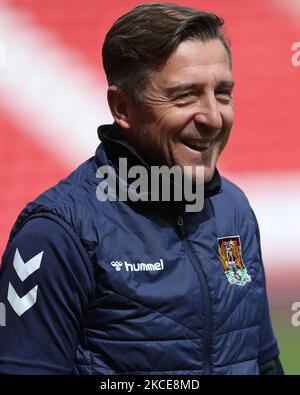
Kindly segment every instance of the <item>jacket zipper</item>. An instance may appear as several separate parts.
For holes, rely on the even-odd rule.
[[[176,219],[178,227],[179,233],[181,237],[185,250],[193,265],[198,275],[200,281],[205,307],[205,314],[204,337],[204,358],[203,373],[206,375],[212,375],[211,356],[211,332],[212,328],[211,305],[209,291],[204,272],[201,263],[193,250],[189,240],[186,238],[187,234],[184,224],[183,217],[179,214]]]

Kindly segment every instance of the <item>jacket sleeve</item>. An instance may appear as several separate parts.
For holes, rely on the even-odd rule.
[[[267,295],[265,295],[263,316],[260,324],[259,333],[259,353],[258,360],[259,364],[260,374],[275,375],[280,374],[284,374],[283,369],[281,363],[279,359],[279,350],[276,338],[275,338],[270,317],[268,304]]]
[[[279,359],[279,350],[276,338],[275,338],[274,334],[270,315],[268,298],[267,294],[265,272],[262,257],[261,247],[259,226],[255,215],[252,209],[252,211],[256,226],[256,234],[259,250],[259,254],[261,262],[263,272],[264,282],[264,296],[262,301],[263,309],[262,316],[259,329],[259,352],[258,359],[260,374],[267,375],[276,374],[284,374],[283,369],[281,363]]]
[[[279,357],[274,358],[274,359],[259,366],[260,370],[260,375],[284,375],[284,371],[280,361]]]
[[[87,308],[90,295],[92,291],[92,276],[88,256],[74,232],[63,224],[52,219],[37,217],[29,220],[7,247],[3,256],[0,274],[0,301],[4,307],[5,318],[0,327],[0,374],[71,374],[78,342],[84,313]]]

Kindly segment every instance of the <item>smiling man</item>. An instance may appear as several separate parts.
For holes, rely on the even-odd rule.
[[[167,60],[160,68],[153,70],[143,93],[143,100],[136,103],[117,86],[111,85],[108,92],[108,99],[112,113],[124,136],[150,163],[167,164],[170,168],[174,165],[193,167],[193,177],[197,166],[204,166],[205,183],[210,181],[215,171],[216,162],[228,139],[233,122],[234,112],[232,94],[234,83],[232,78],[229,55],[220,39],[214,38],[203,42],[196,36],[180,43]]]
[[[149,3],[137,7],[116,21],[107,35],[103,47],[103,61],[108,81],[108,100],[115,123],[99,127],[98,133],[101,140],[95,155],[84,163],[69,176],[27,205],[15,222],[3,259],[0,281],[0,301],[6,301],[7,326],[0,329],[0,373],[36,374],[196,374],[282,374],[278,347],[271,325],[257,221],[244,193],[220,175],[216,167],[217,161],[228,141],[234,118],[233,91],[234,83],[231,70],[231,51],[222,31],[223,21],[216,15],[173,4]],[[186,212],[183,198],[180,202],[171,193],[169,201],[160,198],[122,201],[114,189],[109,198],[104,199],[98,194],[99,168],[105,168],[115,176],[116,185],[126,189],[130,173],[136,165],[151,174],[153,167],[179,168],[192,185],[202,182],[204,186],[204,202],[202,211]],[[120,158],[128,163],[128,175],[120,165]],[[151,196],[155,187],[147,183]]]

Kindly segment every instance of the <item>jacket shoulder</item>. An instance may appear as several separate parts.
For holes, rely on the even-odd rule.
[[[221,178],[222,182],[222,194],[225,198],[230,200],[230,201],[235,203],[242,207],[250,207],[250,204],[248,199],[244,191],[234,183],[228,179],[222,176]]]
[[[222,192],[214,197],[213,198],[213,203],[215,210],[219,215],[220,217],[224,218],[224,221],[241,224],[246,224],[250,226],[256,232],[258,227],[256,217],[247,197],[243,190],[231,181],[224,177],[221,177],[222,183]]]
[[[21,228],[30,218],[38,216],[54,216],[59,218],[71,226],[76,233],[81,233],[83,218],[87,218],[87,201],[93,187],[93,182],[96,182],[94,167],[94,157],[93,157],[84,162],[65,178],[61,180],[55,185],[45,191],[34,200],[28,203],[19,215],[12,229],[10,236],[9,241],[16,235]]]

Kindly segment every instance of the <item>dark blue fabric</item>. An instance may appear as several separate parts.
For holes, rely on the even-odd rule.
[[[12,232],[3,260],[0,278],[0,301],[7,305],[7,328],[0,327],[0,373],[149,374],[259,374],[259,365],[278,356],[277,343],[272,331],[265,287],[265,278],[261,256],[258,225],[252,210],[243,192],[227,180],[222,177],[222,191],[205,199],[204,209],[198,213],[183,213],[174,206],[169,210],[165,204],[114,202],[100,202],[96,197],[96,190],[99,180],[95,177],[98,166],[112,163],[112,158],[101,143],[95,156],[84,163],[68,177],[26,206],[18,218]],[[217,238],[240,235],[244,263],[252,280],[243,286],[229,284],[219,259]],[[13,284],[20,297],[38,284],[37,302],[19,318],[6,301],[9,281]],[[40,268],[22,283],[16,274],[12,263],[17,247],[25,263],[39,252],[44,251]],[[125,261],[131,264],[164,262],[160,270],[148,271],[126,270]],[[181,213],[187,235],[182,237],[175,223]],[[122,268],[116,271],[111,262],[122,261]]]
[[[67,230],[54,220],[46,218],[34,218],[25,224],[22,230],[15,238],[5,253],[1,269],[0,286],[0,301],[5,301],[6,309],[6,327],[0,327],[0,373],[46,374],[50,373],[71,374],[82,324],[82,318],[86,311],[91,294],[92,288],[91,274],[85,251],[79,248],[80,244],[76,236],[71,235],[71,230]],[[34,286],[38,284],[37,303],[33,306],[19,318],[7,300],[8,284],[11,283],[20,297],[27,294]],[[13,262],[17,247],[25,263],[42,251],[44,252],[39,269],[22,282],[14,269]]]

